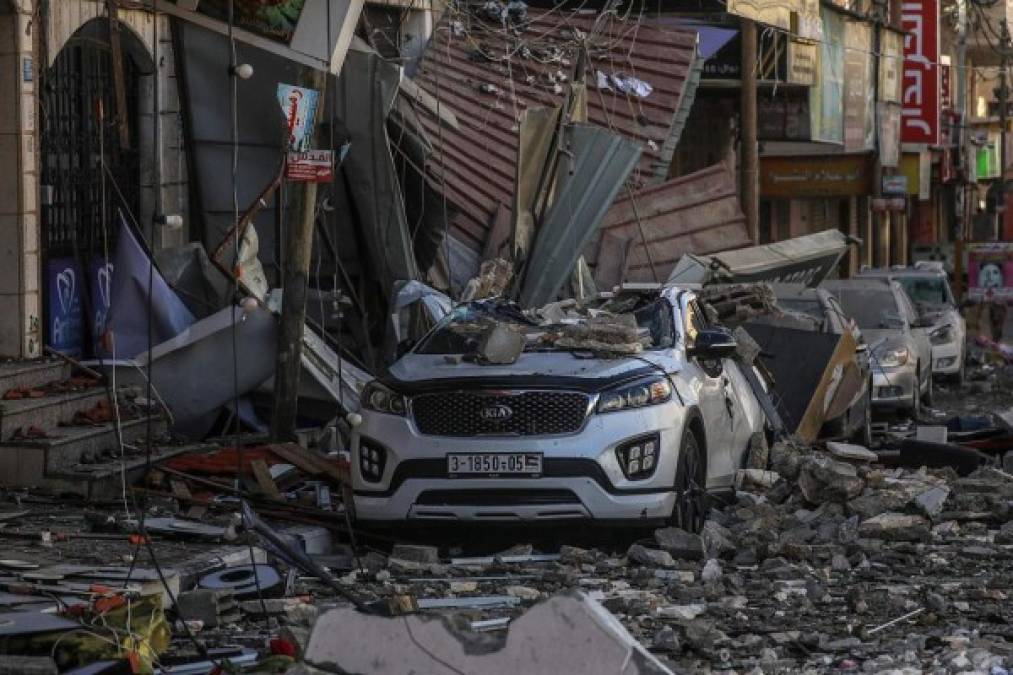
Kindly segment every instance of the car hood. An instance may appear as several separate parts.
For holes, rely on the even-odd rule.
[[[498,386],[536,386],[546,388],[575,389],[592,392],[597,391],[662,370],[669,372],[677,368],[678,363],[652,352],[645,352],[634,358],[629,357],[608,359],[594,358],[579,358],[568,352],[523,353],[513,365],[484,365],[455,359],[444,355],[408,354],[391,366],[388,377],[384,379],[389,385],[405,393],[416,391],[449,388],[468,388]]]
[[[861,329],[866,342],[872,350],[880,350],[908,346],[905,334],[901,331],[893,329]]]
[[[960,315],[956,309],[943,305],[925,308],[921,313],[921,318],[927,322],[931,322],[935,326],[939,326],[947,324],[955,327],[959,321]]]

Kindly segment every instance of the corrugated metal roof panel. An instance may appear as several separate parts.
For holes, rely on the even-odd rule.
[[[600,230],[631,241],[626,281],[655,281],[651,269],[652,261],[659,280],[664,281],[684,253],[708,254],[752,245],[738,199],[734,172],[725,162],[688,175],[676,178],[618,199],[602,222]],[[651,256],[645,254],[644,245],[645,240]]]
[[[633,178],[641,185],[650,180],[652,163],[657,162],[686,94],[690,69],[696,56],[696,31],[660,27],[649,19],[619,18],[611,14],[531,9],[523,32],[505,28],[467,13],[450,11],[435,31],[414,82],[455,113],[460,129],[441,128],[433,116],[420,113],[421,123],[434,150],[427,167],[434,186],[446,185],[446,198],[460,210],[452,223],[454,235],[474,250],[481,250],[499,203],[511,209],[516,166],[518,116],[526,107],[562,105],[568,88],[557,75],[571,76],[577,54],[576,30],[590,36],[587,69],[589,121],[639,141],[645,148]],[[607,75],[620,74],[632,76],[649,83],[653,91],[644,98],[594,87],[598,70]]]

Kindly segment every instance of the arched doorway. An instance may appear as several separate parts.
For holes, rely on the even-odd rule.
[[[104,252],[115,252],[118,212],[139,213],[141,197],[141,136],[151,130],[140,129],[139,94],[144,78],[153,68],[142,42],[128,30],[120,29],[119,59],[115,58],[107,18],[90,20],[69,38],[42,76],[40,97],[41,119],[41,165],[43,190],[40,234],[43,265],[44,343],[68,354],[89,354],[93,336],[99,334],[108,304],[109,261]],[[122,87],[122,96],[116,95],[118,82]]]

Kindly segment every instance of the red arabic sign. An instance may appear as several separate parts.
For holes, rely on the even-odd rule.
[[[902,143],[938,145],[940,130],[940,50],[939,39],[940,29],[939,0],[904,0],[902,7],[902,25],[907,34],[904,39],[904,54],[902,128]]]
[[[333,175],[333,152],[325,150],[311,150],[306,152],[289,152],[287,157],[286,172],[286,177],[289,181],[298,182],[304,182],[327,183],[331,182]]]

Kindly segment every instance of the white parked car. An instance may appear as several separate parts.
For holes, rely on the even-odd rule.
[[[389,376],[371,383],[362,393],[361,420],[352,435],[352,466],[355,514],[360,521],[554,521],[570,519],[647,524],[670,522],[698,531],[705,517],[707,492],[730,489],[753,436],[764,431],[764,416],[735,356],[736,342],[724,328],[710,325],[692,290],[670,287],[623,292],[598,308],[607,316],[632,315],[642,352],[610,357],[595,349],[554,338],[562,325],[534,321],[515,306],[496,299],[459,306],[390,368]],[[509,365],[486,364],[479,356],[480,344],[496,326],[505,326],[523,336],[523,352]]]
[[[966,368],[966,324],[948,282],[948,278],[942,263],[922,261],[909,268],[863,269],[860,273],[861,277],[887,278],[898,282],[904,289],[914,304],[921,320],[932,325],[928,331],[933,353],[932,374],[952,377],[962,384],[964,380]]]

